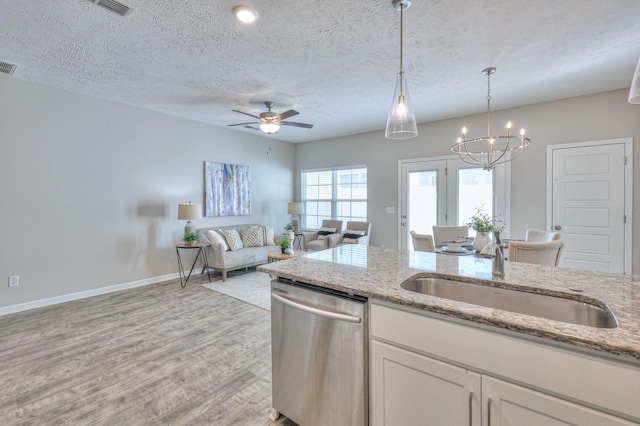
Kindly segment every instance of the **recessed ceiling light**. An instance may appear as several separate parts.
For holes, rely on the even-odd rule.
[[[240,22],[247,23],[251,23],[257,20],[258,16],[257,11],[251,7],[242,5],[238,5],[232,9],[233,13]]]

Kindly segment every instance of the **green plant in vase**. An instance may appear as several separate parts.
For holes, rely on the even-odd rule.
[[[500,226],[496,225],[496,221],[483,211],[483,206],[479,207],[476,207],[476,211],[474,215],[470,217],[465,226],[476,231],[476,235],[474,239],[474,249],[479,252],[488,244],[492,242],[492,233],[495,231],[503,232],[505,225]]]
[[[184,241],[187,246],[191,246],[198,241],[200,237],[199,236],[196,232],[188,232],[182,237],[182,241]]]
[[[286,250],[291,248],[291,240],[290,240],[287,238],[281,238],[278,244],[280,245],[282,253],[286,253]]]

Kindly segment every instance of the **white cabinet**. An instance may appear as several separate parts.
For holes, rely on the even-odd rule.
[[[372,426],[393,425],[550,426],[563,425],[598,426],[640,425],[640,366],[618,362],[540,342],[486,326],[477,327],[466,322],[374,301],[370,306],[370,417]]]
[[[460,425],[481,426],[481,375],[384,343],[372,341],[370,346],[371,354],[371,426],[386,425],[426,425],[443,426]]]
[[[551,426],[571,425],[590,426],[616,426],[637,424],[615,417],[557,398],[519,386],[486,376],[482,376],[483,424],[489,426],[515,426],[522,425]]]

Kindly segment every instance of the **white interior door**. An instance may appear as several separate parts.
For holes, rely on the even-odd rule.
[[[628,147],[623,140],[579,144],[550,146],[551,154],[551,220],[546,221],[550,230],[560,232],[565,243],[559,266],[582,269],[619,273],[630,272],[625,268],[626,248],[630,246],[630,234],[627,230],[626,221],[625,197],[630,189],[631,181],[626,180],[626,160]]]
[[[422,234],[432,234],[432,226],[444,221],[446,213],[445,197],[446,191],[446,160],[426,160],[428,161],[405,162],[400,167],[401,194],[400,209],[400,248],[412,250],[412,242],[410,236],[410,230]]]

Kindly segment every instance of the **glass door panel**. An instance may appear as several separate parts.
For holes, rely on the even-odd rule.
[[[481,208],[488,216],[493,217],[493,173],[479,168],[460,168],[458,171],[458,184],[457,209],[458,225],[464,225],[475,213],[477,208]],[[475,236],[475,231],[470,229],[469,236]]]
[[[438,199],[437,188],[438,186],[437,171],[418,171],[409,173],[409,214],[407,220],[407,224],[409,231],[415,231],[421,234],[432,234],[432,227],[437,224],[438,208]],[[412,240],[409,238],[409,250],[413,250]]]

